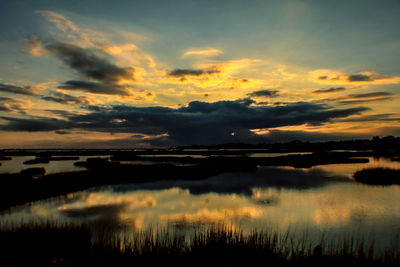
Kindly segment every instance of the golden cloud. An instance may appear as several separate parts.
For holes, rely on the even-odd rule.
[[[34,56],[43,56],[49,53],[44,49],[43,48],[42,40],[38,37],[35,35],[29,35],[25,43],[28,49],[29,53],[30,54]]]
[[[103,45],[98,47],[109,54],[114,55],[116,55],[121,54],[127,51],[131,51],[139,49],[137,47],[137,46],[131,43],[127,43],[129,44],[117,45]]]
[[[205,49],[192,49],[187,51],[182,55],[185,56],[213,56],[218,55],[224,53],[220,50],[215,48],[209,48]]]

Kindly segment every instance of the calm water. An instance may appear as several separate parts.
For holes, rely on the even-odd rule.
[[[34,156],[13,156],[11,160],[1,161],[2,165],[0,168],[0,173],[14,173],[19,172],[23,169],[26,169],[34,167],[44,167],[46,170],[46,174],[49,174],[63,172],[80,171],[86,168],[74,166],[74,163],[78,161],[84,161],[88,158],[97,156],[81,156],[79,160],[52,161],[48,163],[42,163],[38,164],[28,165],[23,164],[24,161],[36,159]]]
[[[78,161],[85,161],[89,158],[110,158],[111,155],[101,155],[97,156],[95,155],[93,156],[80,156],[78,160],[51,161],[48,163],[43,163],[28,165],[22,164],[26,161],[35,159],[35,156],[13,156],[11,160],[1,161],[2,165],[0,167],[0,174],[5,173],[17,173],[24,169],[35,167],[42,167],[46,169],[46,174],[52,174],[56,173],[65,172],[81,171],[87,169],[84,167],[74,166],[74,163]],[[170,163],[181,166],[189,165],[191,164],[183,164],[178,162],[174,163],[173,162],[153,161],[128,160],[130,161],[120,161],[121,164],[135,164],[148,165],[164,163]],[[179,157],[183,157],[180,155],[158,155],[158,157],[174,156]],[[205,157],[203,156],[194,155],[193,157],[198,158]],[[153,156],[142,156],[145,157],[155,157]],[[188,155],[183,155],[184,156]]]
[[[172,226],[186,229],[212,223],[223,223],[235,229],[240,229],[246,232],[256,227],[275,230],[283,233],[287,231],[319,239],[323,233],[326,238],[353,236],[367,240],[374,239],[378,248],[390,246],[400,232],[400,186],[369,186],[357,183],[351,177],[354,172],[365,167],[390,167],[400,169],[400,163],[384,159],[370,158],[370,164],[333,164],[304,169],[262,167],[251,173],[225,173],[200,181],[162,181],[149,184],[105,186],[71,194],[67,196],[41,201],[18,207],[0,215],[0,222],[16,222],[34,220],[52,220],[73,222],[94,221],[116,225],[123,225],[131,229],[146,229],[156,226]],[[46,164],[46,170],[53,164],[61,164],[57,168],[70,167],[71,162],[62,161]],[[4,160],[2,168],[7,167]]]

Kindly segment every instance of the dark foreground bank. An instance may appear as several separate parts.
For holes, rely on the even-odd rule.
[[[357,181],[365,184],[376,185],[400,185],[400,170],[396,169],[386,168],[367,168],[356,172],[353,177]]]
[[[166,230],[161,230],[155,233],[151,231],[127,234],[117,235],[114,231],[94,225],[82,225],[76,226],[45,223],[19,227],[2,225],[0,229],[0,266],[174,266],[254,266],[295,265],[299,264],[329,266],[341,264],[398,266],[400,262],[400,253],[398,240],[386,251],[379,253],[374,253],[373,242],[367,245],[362,241],[351,238],[334,242],[321,240],[311,243],[307,240],[296,240],[287,234],[280,235],[276,233],[260,231],[254,231],[249,235],[245,235],[241,232],[232,230],[225,226],[212,226],[195,232],[190,238],[186,238],[182,235]]]

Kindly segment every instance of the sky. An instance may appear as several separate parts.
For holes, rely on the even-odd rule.
[[[230,1],[186,0],[111,1],[91,0],[1,0],[0,6],[0,148],[143,148],[239,142],[252,143],[288,142],[293,140],[314,141],[368,139],[374,136],[400,135],[400,15],[400,0],[350,0],[344,1],[296,0]]]

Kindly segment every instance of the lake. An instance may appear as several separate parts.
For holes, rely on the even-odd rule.
[[[348,164],[332,164],[316,166],[308,169],[297,169],[290,167],[259,167],[255,172],[223,173],[201,181],[187,180],[160,181],[151,183],[103,186],[15,207],[1,213],[0,220],[2,224],[36,221],[50,221],[79,223],[87,221],[125,227],[123,229],[143,230],[155,227],[172,227],[181,231],[186,231],[206,225],[218,223],[249,233],[252,229],[267,229],[283,233],[289,233],[301,239],[306,235],[308,239],[317,240],[323,238],[335,240],[352,236],[367,241],[374,240],[377,248],[382,249],[389,247],[395,242],[399,242],[400,224],[400,186],[371,186],[358,183],[351,178],[355,171],[368,167],[388,167],[400,169],[400,162],[394,162],[387,158],[370,158],[370,163]],[[81,170],[74,166],[72,161],[51,162],[34,166],[43,166],[50,172]],[[4,161],[0,169],[9,171],[13,168],[30,167],[21,163],[34,157],[21,157],[8,161]]]

